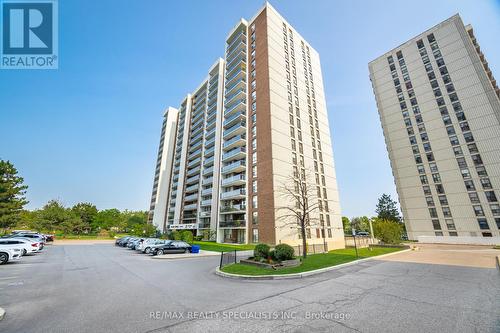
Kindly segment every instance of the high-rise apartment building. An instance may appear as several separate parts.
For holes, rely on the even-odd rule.
[[[251,21],[241,19],[227,35],[225,46],[225,57],[212,66],[207,77],[196,91],[188,95],[180,105],[174,142],[170,141],[173,156],[170,183],[153,191],[154,206],[151,215],[153,220],[165,221],[168,229],[189,229],[200,233],[211,229],[218,242],[256,243],[261,242],[272,244],[283,242],[293,245],[301,243],[298,227],[283,218],[284,213],[280,208],[294,205],[284,199],[282,187],[306,181],[313,185],[318,208],[310,219],[319,221],[309,227],[306,235],[309,244],[327,244],[329,249],[344,247],[344,240],[330,134],[320,64],[319,55],[295,29],[270,5],[266,4]],[[159,207],[158,194],[165,192],[169,197],[165,210]]]
[[[434,27],[372,61],[369,65],[370,77],[375,95],[401,207],[410,239],[416,239],[420,236],[465,237],[464,241],[472,241],[470,237],[499,237],[500,221],[500,140],[500,91],[476,40],[471,26],[465,26],[459,16],[455,15]]]

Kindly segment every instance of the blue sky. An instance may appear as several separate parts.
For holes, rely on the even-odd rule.
[[[169,105],[177,106],[185,94],[197,87],[209,67],[223,52],[225,36],[240,17],[251,18],[262,5],[262,1],[237,0],[213,1],[109,0],[59,1],[59,69],[38,71],[0,70],[0,158],[12,160],[29,186],[29,208],[39,207],[52,198],[69,205],[82,201],[94,202],[99,208],[148,209],[163,111]],[[500,1],[477,0],[407,1],[384,0],[374,1],[304,1],[288,0],[270,2],[320,53],[341,198],[342,214],[347,216],[372,215],[378,197],[383,193],[396,194],[378,115],[368,75],[367,63],[382,54],[454,14],[459,13],[466,24],[470,22],[494,73],[500,79]]]

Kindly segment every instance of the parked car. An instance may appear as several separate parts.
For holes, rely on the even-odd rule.
[[[171,241],[166,240],[151,238],[143,241],[140,245],[136,247],[136,250],[140,251],[143,253],[150,254],[152,249],[159,246],[163,245]]]
[[[27,238],[22,238],[18,237],[16,238],[1,238],[0,241],[0,248],[20,248],[22,252],[22,255],[30,254],[35,253],[39,251],[39,246],[37,242],[34,242]]]
[[[45,244],[45,238],[43,235],[34,233],[17,233],[9,236],[9,237],[14,238],[19,238],[17,237],[24,238],[28,238],[34,240],[36,240],[39,244],[40,242],[40,248],[38,249],[42,250]]]
[[[370,235],[369,232],[361,231],[357,231],[356,234],[358,236],[368,236]]]
[[[21,249],[19,248],[12,249],[8,248],[1,248],[0,246],[0,265],[5,264],[10,261],[15,261],[20,259],[22,255]]]
[[[166,253],[182,253],[191,252],[192,246],[189,244],[185,242],[181,241],[170,241],[164,244],[153,248],[151,253],[153,254],[151,255],[162,255]]]
[[[128,236],[122,238],[118,241],[117,245],[122,247],[126,247],[129,240],[130,240],[134,237]]]
[[[142,238],[137,238],[133,240],[129,242],[128,241],[127,247],[130,249],[135,250],[137,245],[142,241],[145,239]]]
[[[44,234],[46,242],[53,242],[55,237],[54,235],[50,234]]]

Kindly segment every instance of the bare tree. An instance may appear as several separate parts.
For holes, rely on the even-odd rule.
[[[316,184],[311,179],[310,173],[304,174],[299,178],[294,175],[287,177],[278,189],[278,195],[287,203],[283,206],[278,206],[276,209],[278,213],[278,220],[283,221],[282,226],[299,230],[301,236],[303,249],[303,257],[307,257],[307,228],[314,226],[319,225],[320,219],[318,218],[322,203],[318,198]]]

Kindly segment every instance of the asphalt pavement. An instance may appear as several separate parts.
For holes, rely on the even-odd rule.
[[[500,271],[495,268],[469,267],[465,266],[382,260],[370,261],[303,279],[274,281],[249,281],[226,279],[213,274],[220,258],[206,257],[197,259],[155,260],[147,256],[109,244],[83,245],[48,245],[43,253],[24,258],[18,262],[0,266],[0,306],[8,311],[0,324],[0,332],[12,333],[53,332],[312,332],[500,332]]]

